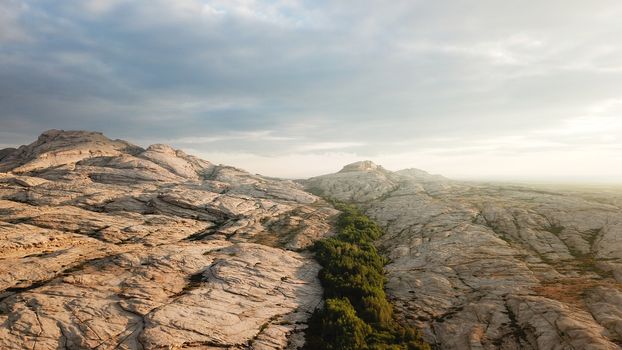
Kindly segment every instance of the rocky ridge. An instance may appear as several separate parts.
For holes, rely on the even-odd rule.
[[[293,182],[264,178],[232,167],[216,165],[163,145],[154,145],[144,149],[121,140],[111,140],[99,133],[52,130],[44,133],[33,144],[0,151],[0,325],[0,349],[17,349],[295,349],[302,344],[306,319],[321,301],[322,290],[317,277],[319,266],[304,249],[315,240],[331,233],[330,220],[337,212]]]
[[[392,172],[367,161],[348,165],[338,173],[312,178],[303,182],[311,192],[358,204],[387,230],[377,245],[392,260],[386,268],[388,276],[387,290],[403,320],[422,329],[426,339],[438,349],[620,349],[622,341],[622,193],[545,190],[520,186],[468,183],[453,181],[415,169]]]
[[[304,342],[303,331],[309,315],[321,301],[322,291],[317,276],[319,267],[305,247],[332,232],[331,223],[337,212],[310,192],[358,204],[387,231],[377,244],[389,258],[387,290],[402,320],[424,330],[425,338],[438,349],[618,349],[622,343],[622,195],[618,192],[541,189],[522,186],[456,182],[415,168],[393,172],[368,161],[348,165],[340,172],[295,183],[253,175],[232,167],[212,164],[165,145],[152,145],[146,149],[92,132],[50,130],[29,145],[0,152],[0,349],[296,349]]]

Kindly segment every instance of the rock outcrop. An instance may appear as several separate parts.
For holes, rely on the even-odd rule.
[[[316,240],[331,234],[336,211],[311,192],[358,204],[387,230],[378,245],[391,262],[387,265],[388,292],[402,320],[423,330],[426,339],[439,349],[619,349],[622,341],[622,196],[619,192],[541,189],[521,186],[457,182],[413,168],[393,173],[369,161],[350,164],[338,173],[296,182],[261,177],[233,167],[212,164],[165,145],[153,145],[145,149],[124,141],[108,139],[100,133],[51,130],[30,145],[0,151],[0,349],[297,349],[303,344],[307,318],[321,301],[322,291],[317,275],[319,267],[306,248]]]
[[[391,172],[369,162],[358,162],[337,173],[302,181],[310,192],[357,203],[386,229],[386,234],[377,245],[391,261],[387,267],[388,292],[403,320],[422,329],[427,340],[438,349],[619,349],[622,343],[622,195],[618,192],[596,191],[545,190],[520,186],[468,183],[453,181],[417,170]]]
[[[1,349],[247,349],[295,349],[302,344],[306,320],[321,300],[322,291],[317,276],[319,266],[304,249],[315,240],[331,233],[330,222],[337,212],[293,182],[265,178],[231,167],[216,165],[163,145],[154,145],[145,149],[123,141],[108,139],[100,133],[52,130],[44,133],[31,145],[0,151],[0,337]]]

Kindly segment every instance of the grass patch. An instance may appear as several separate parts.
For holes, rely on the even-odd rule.
[[[331,350],[395,350],[406,349],[411,350],[430,349],[429,345],[425,344],[416,330],[399,324],[395,318],[392,306],[387,299],[384,289],[385,280],[384,269],[387,260],[378,254],[373,242],[383,234],[379,226],[353,206],[333,201],[333,206],[342,212],[337,221],[338,234],[333,237],[315,242],[314,249],[317,261],[323,266],[319,274],[324,290],[325,305],[323,309],[317,309],[310,319],[307,331],[305,349],[310,350],[322,349]]]

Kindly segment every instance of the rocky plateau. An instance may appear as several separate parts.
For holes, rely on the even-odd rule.
[[[322,303],[322,289],[317,276],[320,268],[307,248],[316,240],[332,235],[337,211],[319,196],[356,203],[387,232],[376,244],[390,262],[386,267],[387,291],[401,320],[422,330],[426,340],[436,349],[621,349],[622,341],[622,192],[615,190],[528,186],[454,181],[416,169],[391,172],[367,160],[345,166],[340,172],[299,181],[281,180],[254,175],[233,167],[213,164],[162,144],[144,148],[93,132],[49,130],[28,146],[0,150],[0,349],[299,349],[304,342],[304,329],[313,310]]]
[[[390,172],[368,161],[348,165],[336,174],[320,176],[304,181],[308,190],[314,193],[358,204],[387,231],[377,245],[391,261],[386,267],[388,281],[387,290],[402,320],[420,328],[428,342],[438,349],[620,349],[622,344],[622,197],[621,191],[560,189],[453,181],[415,169]]]
[[[319,266],[304,248],[315,240],[331,232],[330,220],[337,212],[294,182],[267,179],[232,167],[215,165],[160,144],[143,149],[123,141],[111,140],[98,133],[50,130],[31,145],[0,151],[0,349],[273,349],[296,348],[304,341],[303,332],[309,314],[321,303],[322,290],[317,277]]]

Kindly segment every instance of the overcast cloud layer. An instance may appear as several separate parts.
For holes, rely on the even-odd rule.
[[[0,148],[30,142],[46,128],[100,130],[110,137],[126,139],[139,144],[168,143],[215,162],[231,164],[270,176],[305,177],[338,170],[344,163],[369,158],[391,169],[416,167],[458,178],[620,181],[622,174],[622,5],[619,0],[586,1],[582,0],[377,1],[127,0],[23,1],[1,0],[0,5]]]

